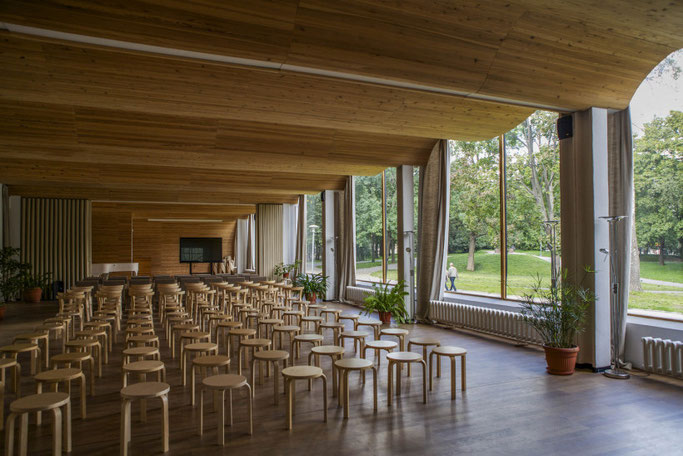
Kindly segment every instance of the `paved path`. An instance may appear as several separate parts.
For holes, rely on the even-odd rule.
[[[676,287],[683,288],[683,283],[673,282],[663,281],[651,279],[641,278],[641,282],[644,283],[658,285]]]

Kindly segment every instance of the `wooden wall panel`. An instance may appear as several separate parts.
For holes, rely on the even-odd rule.
[[[97,205],[97,203],[93,203],[92,210],[92,263],[126,263],[131,262],[131,243],[132,235],[131,228],[131,211],[126,209],[111,207],[102,207]]]
[[[133,254],[134,262],[139,262],[139,273],[143,275],[174,274],[189,274],[189,264],[180,264],[179,259],[179,237],[223,237],[223,256],[233,254],[236,219],[220,223],[187,223],[165,222],[151,222],[140,219],[133,222]],[[193,266],[193,272],[209,272],[210,264],[198,264]]]

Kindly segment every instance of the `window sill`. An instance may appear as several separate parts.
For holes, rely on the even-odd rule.
[[[683,315],[671,312],[655,311],[640,309],[628,309],[628,317],[631,317],[664,321],[678,323],[683,324]]]

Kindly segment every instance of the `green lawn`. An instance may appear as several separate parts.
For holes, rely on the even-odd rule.
[[[659,265],[657,257],[648,255],[641,255],[640,271],[642,279],[643,278],[666,281],[670,282],[683,283],[683,261],[668,258],[664,266]]]
[[[629,308],[674,312],[683,313],[683,294],[666,294],[650,293],[643,291],[645,292],[631,292],[629,296]]]

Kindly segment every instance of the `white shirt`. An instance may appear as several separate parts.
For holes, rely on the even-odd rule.
[[[449,278],[456,278],[458,277],[457,270],[454,266],[452,266],[448,269],[448,273],[447,273]]]

